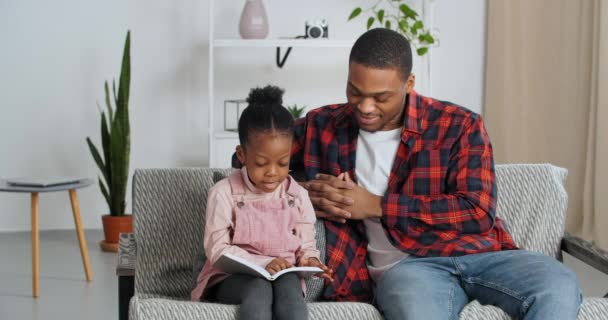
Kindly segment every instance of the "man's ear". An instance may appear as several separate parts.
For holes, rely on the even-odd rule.
[[[240,145],[237,145],[236,148],[236,153],[237,157],[243,166],[245,165],[245,162],[246,160],[244,148]]]
[[[406,93],[408,94],[414,89],[415,83],[415,76],[413,73],[409,73],[411,74],[409,75],[405,85]]]

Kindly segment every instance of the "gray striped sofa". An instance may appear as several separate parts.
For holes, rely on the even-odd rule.
[[[121,319],[128,317],[133,320],[172,319],[235,319],[237,306],[195,302],[188,301],[190,292],[194,284],[193,277],[204,259],[202,247],[207,191],[214,183],[229,173],[230,169],[181,168],[177,169],[148,169],[136,170],[133,181],[133,199],[134,233],[122,235],[120,245],[118,273],[121,304]],[[567,173],[565,169],[546,164],[521,165],[499,165],[496,169],[499,194],[497,214],[504,219],[516,242],[519,246],[560,259],[562,250],[566,251],[603,272],[608,273],[608,255],[593,245],[564,233],[567,198],[564,186]],[[308,299],[311,319],[382,319],[382,315],[372,305],[361,303],[345,303],[317,302],[322,288],[321,281],[312,279],[308,281],[309,292]],[[461,313],[460,319],[511,319],[503,312],[494,306],[483,306],[473,300]],[[608,319],[608,298],[585,298],[578,319]],[[317,233],[318,245],[324,258],[325,233],[322,223],[317,222]]]

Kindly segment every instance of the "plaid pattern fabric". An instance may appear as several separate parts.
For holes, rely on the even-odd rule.
[[[382,202],[383,212],[382,224],[388,232],[390,241],[398,248],[410,254],[420,256],[454,256],[516,248],[501,220],[495,216],[496,198],[497,193],[491,144],[480,116],[459,106],[419,95],[413,91],[408,96],[401,143],[398,149],[390,176],[388,188]],[[317,173],[339,174],[346,171],[355,179],[355,165],[358,131],[358,126],[351,107],[345,104],[327,106],[310,111],[306,116],[296,122],[291,168],[295,172],[302,172],[307,180],[313,179]],[[365,263],[367,252],[367,242],[362,221],[351,220],[344,224],[325,221],[327,246],[327,265],[335,271],[335,280],[326,287],[324,298],[329,300],[370,302],[373,296],[371,282]],[[237,159],[233,164],[240,167]]]

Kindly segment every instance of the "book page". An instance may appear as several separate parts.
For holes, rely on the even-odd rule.
[[[292,272],[298,272],[299,275],[304,277],[308,277],[313,275],[319,273],[323,272],[323,270],[317,267],[292,267],[290,268],[281,270],[273,275],[271,275],[271,280],[274,280],[280,277],[281,275]]]
[[[229,253],[227,253],[221,256],[214,266],[219,269],[225,272],[232,274],[245,274],[259,277],[263,277],[271,281],[271,275],[263,268],[255,264],[237,256]]]
[[[263,268],[253,263],[242,258],[229,253],[226,253],[216,262],[215,267],[225,272],[232,274],[245,274],[259,277],[263,277],[270,281],[273,281],[281,276],[281,275],[292,272],[298,272],[299,276],[307,277],[324,271],[317,267],[293,267],[282,270],[273,275]]]

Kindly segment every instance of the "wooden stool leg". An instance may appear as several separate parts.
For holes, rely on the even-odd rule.
[[[38,192],[31,192],[31,233],[32,255],[32,283],[33,297],[39,297],[39,236],[38,217],[39,213],[38,206]]]
[[[90,269],[89,257],[84,233],[82,226],[79,206],[77,198],[76,190],[72,189],[69,192],[72,208],[74,220],[78,237],[82,259],[83,264],[87,281],[92,281],[92,273]]]

